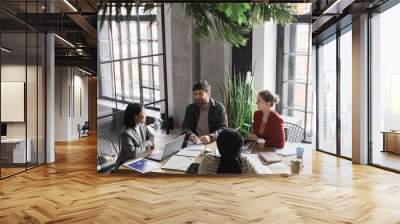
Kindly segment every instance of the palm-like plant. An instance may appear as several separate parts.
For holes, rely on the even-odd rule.
[[[257,3],[185,3],[181,5],[185,8],[186,16],[193,18],[194,29],[194,33],[197,40],[203,40],[208,38],[213,39],[219,39],[233,46],[237,47],[246,45],[247,41],[246,35],[256,26],[265,22],[272,20],[279,24],[285,24],[291,21],[292,17],[292,11],[286,4],[270,3],[266,1]],[[157,5],[154,3],[115,3],[111,4],[106,0],[101,0],[99,4],[101,27],[106,19],[109,18],[107,14],[108,8],[114,7],[116,16],[121,15],[122,7],[126,8],[127,15],[131,14],[133,8],[137,6],[143,6],[145,11],[151,10]]]
[[[248,72],[247,74],[237,74],[233,71],[234,72],[227,72],[228,80],[227,85],[221,88],[224,103],[226,107],[228,119],[228,127],[233,128],[239,128],[240,132],[243,136],[247,136],[250,132],[250,128],[252,121],[253,113],[255,109],[254,99],[253,82],[253,78],[252,73]]]

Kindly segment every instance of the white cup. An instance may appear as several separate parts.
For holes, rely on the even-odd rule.
[[[261,138],[258,138],[256,142],[257,142],[257,146],[259,149],[263,149],[265,145],[265,141],[266,143],[265,139]]]
[[[302,166],[302,164],[301,160],[293,159],[295,160],[291,160],[290,165],[290,169],[292,174],[299,174],[301,170]]]

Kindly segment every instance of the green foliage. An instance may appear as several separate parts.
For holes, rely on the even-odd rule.
[[[239,128],[240,132],[242,136],[249,136],[251,129],[252,119],[253,113],[255,109],[255,95],[253,89],[253,77],[251,73],[246,74],[242,74],[233,72],[227,72],[228,80],[227,85],[222,87],[221,89],[223,97],[224,103],[226,107],[228,119],[228,127],[233,128]]]
[[[238,47],[246,45],[247,41],[246,35],[252,30],[252,28],[265,22],[273,20],[279,24],[285,24],[290,22],[292,18],[292,13],[289,7],[285,4],[273,3],[266,1],[255,3],[188,3],[182,4],[185,9],[187,16],[193,18],[194,29],[194,33],[197,40],[214,39],[219,39],[233,46]],[[155,3],[114,3],[117,16],[121,14],[121,8],[126,6],[127,14],[130,15],[134,6],[144,6],[145,11],[151,10],[155,7]],[[100,26],[102,27],[105,20],[109,17],[106,9],[112,6],[105,0],[100,0],[99,7],[101,13],[100,18]]]

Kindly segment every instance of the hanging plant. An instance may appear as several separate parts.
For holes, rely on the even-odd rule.
[[[233,46],[238,47],[246,45],[247,41],[246,34],[250,33],[254,27],[261,24],[272,20],[279,24],[285,24],[290,22],[292,18],[292,11],[288,5],[277,3],[270,3],[266,1],[255,3],[182,3],[187,16],[192,18],[194,27],[194,35],[198,41],[209,39],[215,40],[218,39]],[[150,11],[157,5],[153,3],[110,3],[106,0],[101,0],[99,4],[99,9],[101,13],[100,18],[100,26],[102,27],[105,21],[112,18],[109,12],[114,7],[116,17],[121,16],[121,8],[126,8],[126,14],[131,15],[132,9],[137,6],[143,6],[145,12]]]

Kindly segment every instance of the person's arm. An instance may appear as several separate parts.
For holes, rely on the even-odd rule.
[[[256,141],[258,137],[256,133],[257,133],[256,126],[255,128],[257,120],[257,119],[256,115],[257,116],[256,114],[258,113],[254,112],[253,116],[252,131],[248,138],[251,141]]]
[[[206,154],[201,161],[199,167],[199,174],[206,175],[213,175],[217,173],[217,171],[219,164],[219,158],[217,158],[212,154]]]
[[[135,145],[135,144],[132,138],[128,133],[124,132],[121,135],[120,142],[121,140],[121,150],[125,151],[124,152],[125,158],[121,158],[123,161],[124,162],[130,159],[134,159],[140,157],[144,151],[140,145],[139,146]]]
[[[242,155],[241,157],[242,165],[242,174],[255,174],[256,172],[252,163],[247,157]]]
[[[284,123],[282,119],[278,118],[279,119],[274,120],[273,126],[272,126],[274,134],[270,136],[270,138],[266,140],[266,142],[267,146],[277,148],[283,148],[285,144],[285,140]]]
[[[220,132],[225,128],[227,128],[228,121],[225,107],[221,104],[220,104],[218,112],[217,125],[216,123],[217,129],[217,130],[210,134],[208,135],[211,137],[211,141],[215,141],[217,138]]]
[[[144,147],[146,149],[150,147],[153,147],[154,145],[154,136],[152,132],[148,129],[149,128],[145,126],[146,132],[146,141]]]
[[[190,107],[190,105],[186,107],[185,113],[184,120],[182,124],[182,132],[189,135],[193,134],[192,128],[193,130],[192,123],[193,117],[193,112]]]

